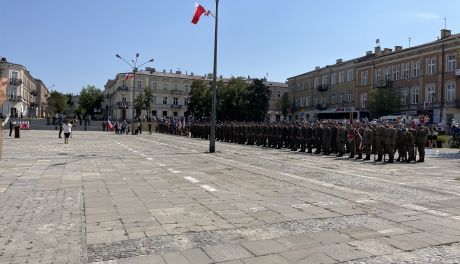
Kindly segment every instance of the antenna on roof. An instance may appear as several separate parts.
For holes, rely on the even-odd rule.
[[[444,19],[444,29],[447,29],[447,18],[446,17],[442,18]]]
[[[380,41],[377,37],[376,42],[376,47],[379,47],[380,45]]]
[[[411,46],[411,37],[409,37],[408,39],[409,45],[409,49]]]

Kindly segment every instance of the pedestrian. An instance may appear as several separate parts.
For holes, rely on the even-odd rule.
[[[12,132],[14,127],[15,121],[14,123],[13,118],[11,114],[10,117],[8,124],[9,122],[9,137],[13,136],[12,135]]]
[[[62,118],[59,118],[59,122],[58,120],[59,126],[59,138],[62,138],[63,126],[63,122]]]
[[[4,105],[2,104],[6,101],[6,97],[7,83],[8,79],[6,78],[1,78],[0,81],[0,105]],[[2,147],[3,141],[2,134],[3,136],[2,130],[3,124],[1,118],[0,121],[0,162],[2,158]]]
[[[64,144],[68,144],[68,140],[71,134],[72,123],[71,125],[69,121],[70,120],[66,120],[62,126],[64,131]]]

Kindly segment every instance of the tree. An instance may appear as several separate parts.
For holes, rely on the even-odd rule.
[[[153,99],[153,94],[152,89],[148,86],[146,86],[144,90],[144,105],[147,112],[147,120],[150,120],[151,107]]]
[[[189,99],[188,110],[189,114],[193,116],[195,119],[200,120],[204,118],[209,118],[211,110],[211,92],[209,88],[204,81],[200,80],[196,80],[192,83],[189,95]]]
[[[269,101],[271,92],[262,79],[253,79],[252,84],[248,87],[246,95],[247,107],[247,117],[249,121],[264,121],[269,105]]]
[[[102,91],[96,87],[91,85],[87,85],[86,87],[83,87],[80,93],[80,109],[82,113],[87,114],[94,114],[94,109],[101,109],[103,100]]]
[[[386,88],[379,88],[373,89],[370,93],[368,97],[367,104],[367,109],[372,112],[374,116],[378,117],[382,116],[396,113],[400,111],[400,98],[399,93],[396,89],[392,87]]]
[[[56,91],[52,91],[47,99],[47,110],[48,114],[53,115],[57,113],[63,113],[67,108],[67,96]]]
[[[135,110],[136,114],[135,118],[139,118],[141,115],[142,110],[144,107],[145,102],[144,101],[144,95],[141,93],[137,95],[135,99]]]
[[[289,100],[288,95],[287,93],[284,93],[281,100],[278,103],[277,107],[278,111],[280,111],[285,118],[286,118],[288,114],[291,107],[291,104]]]
[[[246,80],[240,77],[238,78],[232,78],[225,86],[222,81],[219,86],[218,93],[217,118],[218,120],[233,121],[239,121],[246,120],[247,116],[247,97],[246,95],[248,86]]]

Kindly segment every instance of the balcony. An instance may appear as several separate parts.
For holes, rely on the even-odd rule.
[[[10,80],[10,84],[13,85],[20,85],[22,84],[22,80],[21,79],[11,78]]]
[[[119,91],[128,91],[128,87],[126,86],[120,86],[116,89]]]
[[[387,88],[392,87],[392,81],[390,80],[378,80],[380,81],[376,81],[375,86],[377,88]]]
[[[458,100],[450,101],[445,103],[446,107],[451,107],[460,108],[460,99],[456,99]]]
[[[317,104],[316,108],[319,110],[326,110],[327,108],[327,104]]]
[[[435,108],[438,108],[442,105],[438,102],[434,102],[430,103],[426,102],[427,103],[420,103],[417,105],[418,109],[419,110],[431,110]]]
[[[321,92],[327,91],[329,87],[330,86],[326,84],[324,85],[318,85],[317,88],[318,91]]]
[[[456,69],[455,74],[455,76],[460,77],[460,69]]]
[[[182,105],[173,105],[175,104],[171,105],[171,108],[174,108],[178,109],[182,108]]]
[[[36,96],[39,94],[37,90],[33,90],[29,93],[31,93],[31,95]]]
[[[121,101],[123,102],[117,102],[117,105],[118,109],[125,109],[129,108],[130,104],[131,103],[125,102]]]
[[[8,97],[8,101],[20,101],[22,100],[22,96],[9,95]]]

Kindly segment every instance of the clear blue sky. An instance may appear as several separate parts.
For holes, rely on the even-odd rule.
[[[0,56],[7,57],[9,61],[22,64],[36,77],[42,79],[47,85],[56,84],[55,89],[65,92],[78,92],[83,85],[92,84],[102,89],[107,79],[112,78],[118,72],[128,71],[129,67],[115,57],[116,52],[129,59],[138,51],[142,62],[154,57],[155,61],[151,66],[160,69],[178,69],[199,74],[212,73],[213,51],[213,20],[204,16],[196,27],[190,23],[194,8],[195,0],[76,0],[72,1],[54,0],[2,0],[2,18],[3,24],[0,41]],[[412,46],[435,40],[444,26],[443,17],[447,17],[447,27],[455,33],[460,32],[460,0],[433,1],[429,0],[390,0],[386,1],[348,0],[313,1],[301,0],[278,1],[272,0],[220,0],[220,26],[218,75],[264,77],[268,72],[269,80],[284,81],[289,77],[311,70],[315,67],[334,63],[337,58],[348,59],[363,55],[365,51],[373,49],[376,37],[380,39],[382,47],[408,46],[408,36],[412,37]],[[214,0],[200,0],[201,5],[214,10]]]

